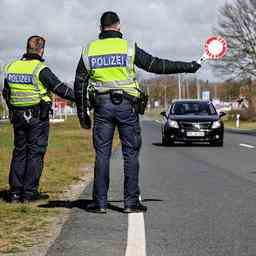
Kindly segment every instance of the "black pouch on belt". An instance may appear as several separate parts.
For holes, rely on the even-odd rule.
[[[118,105],[122,103],[123,99],[123,91],[121,90],[111,90],[110,93],[110,97],[113,104]]]
[[[44,121],[45,119],[46,121],[49,117],[49,113],[52,112],[52,103],[50,102],[48,102],[41,100],[40,105],[40,120]]]

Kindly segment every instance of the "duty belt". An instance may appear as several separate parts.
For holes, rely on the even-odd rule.
[[[20,109],[16,108],[11,110],[15,115],[15,113],[19,113],[23,114],[23,116],[27,123],[29,123],[32,117],[37,118],[39,117],[40,113],[40,106],[30,106],[32,107],[23,108],[25,109]]]
[[[109,90],[104,92],[100,92],[96,91],[95,95],[96,97],[99,96],[106,95],[110,98],[112,93],[119,94],[121,94],[119,95],[124,97],[122,98],[129,100],[131,103],[136,104],[138,101],[139,100],[138,97],[133,96],[129,94],[123,90],[113,89],[115,90]]]

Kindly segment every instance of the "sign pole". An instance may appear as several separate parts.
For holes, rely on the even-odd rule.
[[[181,99],[181,75],[179,72],[178,77],[178,81],[179,95],[179,99]]]

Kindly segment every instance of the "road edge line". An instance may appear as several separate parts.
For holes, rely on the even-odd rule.
[[[146,244],[145,231],[145,227],[144,214],[142,213],[131,213],[129,214],[128,215],[128,224],[127,243],[125,255],[126,256],[146,256]]]

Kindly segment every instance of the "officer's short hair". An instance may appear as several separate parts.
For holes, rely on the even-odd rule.
[[[39,50],[44,49],[45,45],[45,40],[44,38],[40,36],[35,35],[30,37],[29,37],[27,41],[27,53],[38,53]]]
[[[119,16],[114,12],[110,11],[106,11],[108,12],[103,13],[100,20],[100,24],[102,29],[107,28],[105,27],[110,27],[115,24],[120,22]]]

